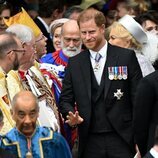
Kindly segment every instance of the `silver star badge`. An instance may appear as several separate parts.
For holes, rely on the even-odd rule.
[[[117,92],[114,92],[114,97],[118,98],[116,99],[119,100],[120,100],[123,95],[123,92],[121,92],[121,89],[117,89]]]

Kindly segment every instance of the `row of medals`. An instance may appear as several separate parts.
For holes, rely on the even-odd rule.
[[[110,80],[123,80],[121,79],[126,80],[127,78],[127,74],[128,76],[127,70],[127,66],[117,66],[113,67],[108,67],[108,76]]]

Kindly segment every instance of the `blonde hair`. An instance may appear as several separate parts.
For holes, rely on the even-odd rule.
[[[128,47],[135,50],[139,50],[142,49],[142,45],[138,42],[128,30],[118,22],[114,22],[108,29],[111,31],[112,28],[113,30],[114,28],[116,37],[121,38],[122,38],[126,39],[130,41],[130,46]]]

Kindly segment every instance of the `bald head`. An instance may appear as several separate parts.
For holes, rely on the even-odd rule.
[[[36,97],[32,92],[28,91],[22,91],[18,93],[14,96],[12,103],[12,109],[11,111],[12,117],[16,124],[16,128],[27,137],[31,137],[34,132],[36,128],[36,122],[39,114],[39,110],[37,98]]]
[[[0,59],[3,59],[7,53],[11,50],[19,48],[18,47],[18,43],[16,42],[20,41],[15,37],[16,36],[10,33],[3,33],[5,34],[1,34],[0,37]]]
[[[61,34],[63,35],[68,32],[73,33],[75,33],[79,35],[80,37],[79,27],[76,20],[70,20],[68,21],[63,24]]]
[[[21,91],[15,95],[12,101],[12,106],[13,110],[16,109],[17,104],[19,106],[20,105],[21,107],[22,104],[26,104],[32,102],[38,109],[38,100],[36,96],[30,91]]]

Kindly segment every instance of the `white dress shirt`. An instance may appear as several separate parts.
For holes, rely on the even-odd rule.
[[[99,86],[101,81],[103,70],[105,65],[107,53],[107,41],[106,43],[98,52],[92,51],[94,50],[89,50],[90,52],[90,58],[93,69],[94,70],[96,63],[95,58],[97,53],[98,53],[102,56],[100,60],[99,61],[99,69],[96,71],[94,71],[95,76]]]
[[[151,148],[150,153],[154,158],[158,158],[158,152],[153,149],[155,148]]]

